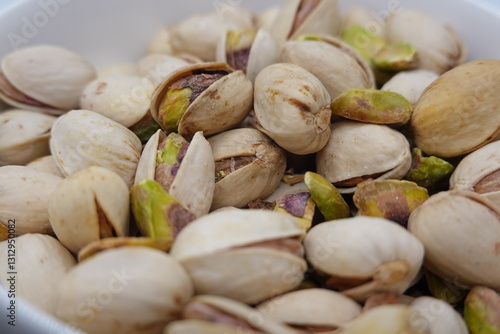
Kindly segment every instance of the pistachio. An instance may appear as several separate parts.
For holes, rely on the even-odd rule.
[[[62,178],[66,176],[61,172],[57,166],[55,161],[52,155],[48,155],[39,158],[32,161],[28,164],[26,166],[37,170],[58,176]]]
[[[459,334],[468,334],[467,326],[459,313],[452,308],[449,304],[441,300],[431,297],[424,296],[416,298],[409,304],[414,312],[413,319],[409,320],[420,329],[426,329],[429,334],[454,333]],[[416,320],[421,317],[424,320]]]
[[[315,204],[309,193],[302,192],[293,194],[285,195],[277,199],[275,204],[274,211],[289,214],[293,216],[296,220],[298,224],[304,231],[308,231],[312,225],[312,221],[314,213]]]
[[[362,312],[366,312],[377,307],[379,307],[383,305],[399,305],[403,304],[399,298],[394,294],[390,293],[375,293],[368,297],[363,306]]]
[[[465,301],[465,308],[464,317],[471,334],[496,334],[500,333],[500,295],[491,289],[481,286],[475,286],[469,293]]]
[[[349,217],[351,214],[349,206],[335,187],[328,181],[320,175],[312,172],[305,172],[304,181],[310,193],[312,198],[327,221]]]
[[[469,290],[457,286],[451,282],[444,279],[434,274],[430,270],[425,270],[425,276],[428,288],[433,296],[448,303],[453,306],[461,302],[466,296]]]
[[[444,160],[434,156],[424,157],[421,149],[417,148],[413,148],[412,153],[412,163],[410,169],[404,178],[417,184],[422,187],[429,188],[435,186],[452,174],[454,170],[454,166]]]
[[[338,96],[332,103],[331,106],[332,113],[345,118],[369,123],[382,124],[396,124],[401,125],[407,123],[410,119],[413,108],[411,104],[402,96],[396,93],[372,89],[352,89]]]
[[[147,237],[166,239],[172,241],[182,229],[196,217],[172,196],[168,194],[158,182],[146,179],[134,185],[130,190],[131,198],[132,211],[141,234]]]
[[[342,22],[343,31],[353,26],[356,26],[364,28],[367,31],[378,36],[383,36],[384,30],[384,20],[378,16],[375,12],[363,6],[355,5],[351,5],[344,14]]]
[[[360,26],[356,25],[351,25],[343,29],[342,34],[342,40],[349,45],[361,55],[367,62],[371,64],[373,55],[377,54],[377,52],[384,48],[386,44],[385,40],[381,37],[367,30]]]
[[[6,225],[2,224],[0,224],[0,242],[3,241],[7,240],[8,238],[9,233],[8,228]]]
[[[408,219],[412,211],[424,203],[429,197],[427,189],[420,187],[413,182],[397,180],[368,180],[357,184],[358,188],[354,194],[353,199],[360,215],[378,217],[382,217],[396,222],[405,227],[407,226]]]
[[[426,70],[412,70],[410,71],[402,71],[393,76],[393,77],[382,86],[381,90],[394,92],[399,94],[406,98],[414,106],[420,98],[425,89],[436,79],[438,78],[438,75],[433,72]]]
[[[411,44],[403,42],[391,44],[385,46],[379,50],[374,54],[372,58],[373,64],[378,70],[385,71],[401,71],[413,69],[417,67],[417,54],[415,48]]]
[[[225,59],[221,59],[220,61],[224,61],[232,67],[238,70],[241,70],[246,73],[249,55],[251,50],[252,44],[256,36],[254,30],[250,29],[245,29],[243,30],[233,30],[227,31],[226,36],[225,43]]]

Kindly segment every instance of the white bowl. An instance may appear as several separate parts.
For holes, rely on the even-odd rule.
[[[188,0],[178,1],[152,0],[142,1],[128,0],[24,0],[0,8],[0,57],[16,49],[24,46],[45,43],[61,45],[78,52],[92,61],[97,68],[108,65],[135,61],[144,53],[153,33],[163,25],[175,23],[193,13],[218,9],[223,10],[228,6],[243,6],[259,11],[273,4],[278,4],[282,1],[260,0]],[[355,4],[364,6],[382,17],[403,8],[410,8],[420,10],[455,27],[467,45],[469,52],[469,59],[490,58],[500,58],[500,3],[495,0],[340,0],[343,10]],[[8,326],[6,314],[9,301],[5,290],[0,284],[0,333],[77,333],[78,331],[41,312],[18,297],[16,301],[16,327]]]

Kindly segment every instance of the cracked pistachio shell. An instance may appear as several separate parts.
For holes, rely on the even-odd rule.
[[[496,289],[500,289],[500,270],[493,270],[499,266],[500,242],[500,210],[492,202],[472,192],[455,190],[453,191],[441,192],[432,196],[421,206],[411,213],[407,229],[425,245],[425,267],[443,278],[464,286],[483,285]]]
[[[315,209],[315,203],[308,192],[298,193],[285,195],[280,197],[276,200],[275,206],[273,211],[277,212],[291,215],[296,221],[299,226],[306,232],[311,228],[313,218]]]
[[[240,6],[227,6],[227,4],[220,4],[224,7],[212,12],[193,15],[172,27],[170,42],[174,53],[187,53],[200,58],[204,61],[214,61],[216,58],[216,47],[222,33],[227,30],[250,29],[255,29],[255,14],[251,11]]]
[[[124,126],[97,113],[85,110],[74,110],[58,118],[51,130],[50,148],[60,170],[67,176],[90,166],[99,166],[107,168],[119,174],[130,188],[133,183],[134,178],[142,147],[141,141],[135,134]]]
[[[73,174],[60,182],[50,197],[49,208],[49,216],[52,227],[59,240],[71,251],[75,254],[90,242],[106,237],[119,236],[124,236],[128,234],[129,220],[129,191],[127,186],[120,176],[109,170],[101,167],[93,166]]]
[[[252,84],[242,71],[234,71],[229,65],[222,63],[201,63],[182,68],[168,77],[156,90],[151,101],[151,112],[154,118],[166,132],[177,132],[188,140],[198,131],[202,131],[207,136],[227,130],[236,126],[248,115],[252,106],[253,94]],[[204,73],[209,74],[224,73],[223,77],[214,82],[192,101],[190,101],[192,92],[190,88],[186,87],[182,89],[170,90],[171,85],[180,80],[195,75]],[[166,106],[164,102],[168,97],[172,99],[175,94],[179,95],[176,106]]]
[[[319,40],[288,41],[283,45],[280,52],[280,58],[282,62],[295,64],[300,66],[308,71],[319,79],[328,92],[332,100],[336,98],[342,93],[355,88],[375,88],[375,83],[373,74],[367,62],[355,51],[350,46],[338,39],[328,36],[311,36]]]
[[[465,308],[464,317],[471,334],[496,334],[500,333],[500,295],[493,290],[482,286],[475,286],[469,293],[465,301]]]
[[[331,107],[332,113],[345,118],[358,121],[377,124],[389,124],[402,125],[406,123],[410,120],[411,114],[413,109],[411,103],[398,93],[384,91],[373,89],[350,89],[342,94],[332,101]]]
[[[60,177],[24,166],[4,166],[0,168],[0,223],[7,226],[10,220],[15,220],[15,225],[16,234],[20,235],[28,233],[43,233],[48,234],[52,233],[52,228],[50,224],[48,215],[49,199],[57,185],[63,180]]]
[[[191,65],[190,63],[184,59],[180,57],[171,55],[163,54],[159,54],[150,54],[144,57],[139,61],[138,66],[138,74],[142,77],[149,81],[154,88],[158,87],[162,82],[170,76],[170,75],[183,67]]]
[[[439,75],[463,63],[467,57],[466,51],[459,36],[451,27],[446,25],[423,13],[416,11],[405,9],[388,17],[385,26],[385,34],[386,40],[390,43],[405,42],[409,43],[415,47],[418,53],[419,61],[419,68],[433,71]]]
[[[298,65],[281,63],[269,66],[260,72],[255,81],[254,106],[259,129],[273,139],[276,143],[289,152],[302,155],[316,152],[323,148],[330,135],[330,126],[331,114],[330,105],[331,99],[323,84],[313,75]]]
[[[202,132],[196,132],[191,141],[168,192],[194,214],[198,217],[208,213],[213,199],[215,186],[214,177],[215,166],[211,147],[209,143],[204,137]],[[158,147],[165,138],[165,134],[159,129],[150,139],[144,148],[138,166],[135,178],[135,183],[148,179],[154,180],[157,163]]]
[[[273,193],[264,199],[264,201],[269,202],[274,202],[279,198],[283,196],[302,192],[307,192],[309,191],[307,187],[304,182],[301,182],[293,184],[289,184],[285,182],[282,180],[278,186],[273,192]]]
[[[52,315],[54,314],[55,300],[55,292],[60,282],[64,276],[76,263],[71,253],[56,239],[48,235],[42,234],[26,234],[11,240],[15,241],[16,271],[21,274],[16,276],[15,284],[16,286],[15,294],[28,301],[40,309]],[[5,287],[9,287],[12,282],[6,281],[9,277],[8,272],[12,272],[7,263],[7,259],[11,254],[10,242],[5,241],[0,243],[0,255],[5,260],[0,262],[0,269],[4,274],[0,276],[0,281]]]
[[[133,75],[111,75],[103,78],[99,78],[89,83],[85,88],[82,93],[80,101],[81,109],[91,110],[119,123],[128,128],[140,121],[149,111],[150,102],[154,87],[140,77]]]
[[[398,223],[406,227],[408,219],[412,211],[424,203],[429,197],[427,189],[420,187],[414,182],[399,180],[368,180],[362,182],[357,185],[358,189],[354,194],[353,199],[355,205],[358,209],[359,214],[365,216],[380,217],[388,219]]]
[[[10,104],[22,109],[28,109],[58,115],[72,109],[78,108],[80,96],[85,86],[96,77],[96,71],[88,61],[70,50],[56,46],[48,45],[40,45],[25,48],[12,52],[3,58],[1,64],[1,71],[6,80],[16,89],[18,94],[28,96],[32,103],[27,102],[25,98],[17,99],[0,91],[0,97]]]
[[[415,312],[412,307],[404,305],[384,305],[372,309],[362,314],[337,332],[340,334],[399,334],[403,333],[408,334],[431,334],[428,328],[427,320]]]
[[[385,179],[400,179],[407,173],[411,164],[411,154],[408,141],[403,134],[384,125],[373,124],[350,121],[338,121],[331,126],[331,137],[326,145],[316,156],[317,172],[335,185],[341,193],[354,193],[356,189],[356,184],[368,178]]]
[[[499,82],[500,60],[484,59],[469,62],[453,69],[442,75],[429,86],[415,106],[412,116],[411,123],[415,136],[415,144],[427,154],[445,158],[459,156],[471,152],[495,139],[500,134],[500,113],[498,112],[500,103],[500,87]]]
[[[192,322],[196,320],[204,322],[207,329],[212,330],[220,328],[220,333],[240,333],[243,331],[246,333],[271,333],[296,334],[297,332],[279,321],[264,316],[252,307],[237,301],[219,296],[207,295],[198,295],[191,300],[186,306],[183,311],[183,318],[186,322],[184,326],[180,326],[184,331],[177,330],[172,332],[167,331],[166,333],[194,333],[186,331],[190,327],[200,325]],[[213,310],[218,314],[222,313],[225,317],[229,317],[236,320],[243,327],[238,327],[230,322],[218,321],[217,315],[213,317]],[[203,329],[198,333],[206,333]],[[204,311],[210,311],[205,314]],[[251,327],[251,330],[246,327]]]
[[[414,148],[412,151],[412,161],[411,168],[405,176],[404,179],[417,183],[420,187],[430,188],[437,185],[454,171],[454,166],[442,159],[432,156],[424,157],[422,151],[418,148]]]
[[[500,207],[500,187],[498,183],[498,174],[500,170],[500,141],[496,141],[488,144],[469,154],[458,164],[450,179],[450,189],[466,190],[475,192],[489,199]]]
[[[349,322],[361,314],[361,306],[353,300],[337,292],[324,289],[312,288],[287,293],[283,295],[271,299],[259,305],[257,309],[264,317],[290,325],[298,328],[316,327],[334,330]]]
[[[291,290],[300,284],[307,266],[303,258],[285,251],[257,245],[261,243],[290,238],[298,241],[305,233],[291,216],[270,211],[229,209],[211,213],[194,221],[181,231],[175,240],[171,250],[172,256],[181,262],[189,273],[198,294],[211,294],[223,296],[247,303],[257,303],[278,294]]]
[[[461,315],[456,311],[447,302],[431,297],[424,296],[416,298],[409,304],[415,313],[415,318],[422,317],[428,325],[424,325],[424,322],[419,323],[421,328],[427,328],[429,334],[440,334],[444,333],[465,334],[469,333],[466,325]],[[415,324],[419,324],[416,321]]]
[[[77,265],[63,277],[56,292],[56,315],[61,319],[84,331],[91,333],[133,333],[144,332],[161,333],[162,329],[170,322],[179,318],[181,310],[193,295],[193,287],[188,275],[182,266],[167,253],[147,247],[121,247],[100,253]],[[99,303],[100,299],[107,303]],[[97,297],[97,303],[92,303]]]
[[[286,162],[285,153],[265,135],[258,130],[245,128],[227,131],[209,138],[208,141],[212,148],[213,158],[215,162],[215,170],[217,178],[211,209],[214,210],[226,206],[243,207],[253,200],[269,196],[278,186],[286,168]],[[239,159],[248,159],[246,163],[240,167],[236,165]]]
[[[246,73],[247,64],[250,50],[257,34],[253,29],[242,29],[240,30],[228,30],[223,33],[217,47],[216,61],[219,62],[226,63],[237,70],[241,70]]]
[[[422,243],[405,229],[394,222],[381,218],[359,216],[354,218],[340,219],[319,224],[312,228],[308,233],[304,241],[307,261],[318,271],[332,277],[325,283],[331,288],[340,288],[342,294],[360,301],[366,300],[374,292],[388,292],[398,294],[402,294],[410,285],[419,272],[423,260],[424,250]],[[336,281],[341,283],[338,287]]]
[[[50,136],[50,130],[56,119],[55,117],[31,111],[11,109],[0,114],[0,166],[7,165],[23,165],[39,157],[49,154],[49,147],[48,143]]]
[[[320,175],[312,172],[306,172],[304,178],[304,182],[319,210],[327,221],[338,219],[347,218],[351,216],[350,208],[338,190],[327,180]]]
[[[63,173],[61,172],[57,166],[55,161],[52,155],[48,155],[36,159],[26,165],[28,167],[57,176],[63,178],[65,177]]]
[[[275,21],[271,29],[271,33],[279,45],[283,44],[288,39],[294,39],[299,36],[305,34],[322,34],[335,36],[339,34],[341,22],[341,12],[337,0],[304,1],[302,0],[286,0],[282,5],[278,14],[279,19]]]
[[[412,105],[416,104],[425,90],[432,82],[438,78],[438,75],[433,72],[426,70],[413,70],[409,71],[402,71],[394,76],[382,86],[381,90],[394,92],[399,94],[406,98]]]

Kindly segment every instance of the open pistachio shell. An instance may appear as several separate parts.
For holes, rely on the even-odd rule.
[[[37,112],[11,109],[0,114],[0,166],[7,165],[23,165],[41,156],[49,154],[49,147],[48,143],[50,136],[50,130],[56,118],[52,116],[42,114]]]
[[[277,199],[275,204],[274,211],[286,214],[289,214],[294,217],[300,227],[306,232],[310,229],[314,215],[315,203],[311,197],[310,193],[306,192],[285,195]]]
[[[291,216],[270,211],[229,209],[211,213],[196,220],[183,229],[175,240],[170,253],[182,263],[192,278],[197,294],[213,294],[227,297],[247,303],[256,303],[294,288],[300,284],[307,266],[300,254],[300,238],[305,234]],[[286,244],[297,250],[292,253],[287,250]]]
[[[413,105],[415,105],[425,90],[434,80],[438,78],[438,75],[433,72],[426,70],[413,70],[409,71],[402,71],[395,75],[387,82],[382,86],[381,90],[394,92],[403,96]]]
[[[226,206],[243,207],[253,200],[269,196],[279,184],[287,166],[284,152],[265,135],[256,129],[234,129],[214,136],[208,139],[211,146],[215,163],[215,177],[216,181],[213,200],[211,208],[213,210]]]
[[[273,139],[276,143],[289,152],[302,155],[317,152],[326,144],[330,135],[330,123],[331,115],[330,104],[331,100],[329,94],[321,82],[313,75],[298,65],[279,63],[270,66],[261,71],[255,80],[255,88],[254,107],[257,119],[257,125],[259,129]]]
[[[491,268],[498,268],[499,245],[500,235],[500,210],[493,203],[473,192],[454,190],[433,195],[410,215],[408,226],[411,233],[418,237],[425,247],[425,267],[443,278],[465,286],[484,285],[496,289],[500,289],[500,271]]]
[[[298,0],[287,0],[283,3],[278,15],[279,19],[275,21],[271,29],[271,33],[279,45],[283,43],[288,39],[294,39],[299,36],[305,34],[313,34],[338,35],[341,23],[341,15],[339,6],[336,0],[322,0],[318,1]]]
[[[188,61],[179,57],[171,55],[154,53],[156,54],[150,54],[144,57],[139,61],[138,66],[138,75],[144,78],[155,88],[163,82],[169,76],[176,71],[183,67],[191,65]]]
[[[156,90],[151,101],[151,112],[154,118],[166,132],[177,132],[188,140],[198,131],[203,131],[205,137],[234,127],[244,119],[251,110],[253,96],[252,83],[248,80],[242,71],[234,71],[229,65],[222,63],[202,63],[183,68],[169,76]],[[181,85],[177,88],[174,84]]]
[[[375,81],[371,70],[367,62],[355,51],[349,46],[338,39],[328,36],[323,36],[319,35],[317,40],[288,41],[281,47],[280,58],[282,62],[295,64],[302,67],[314,75],[320,80],[327,90],[332,100],[336,98],[342,93],[355,88],[375,88]]]
[[[469,293],[465,301],[465,308],[464,317],[471,334],[496,334],[500,333],[500,295],[493,290],[482,286],[475,286]]]
[[[76,254],[81,249],[90,242],[101,238],[117,236],[124,236],[128,234],[129,214],[129,194],[128,187],[119,175],[105,168],[94,166],[78,172],[68,177],[61,182],[54,191],[49,201],[49,216],[51,225],[59,240],[71,251]]]
[[[500,206],[500,188],[498,182],[498,175],[500,168],[500,155],[499,151],[500,145],[500,141],[495,141],[467,155],[457,166],[450,179],[450,189],[457,189],[473,191],[489,199]]]
[[[415,144],[426,153],[440,157],[453,157],[462,155],[477,149],[495,139],[500,134],[500,114],[498,110],[500,98],[500,87],[498,83],[500,70],[500,60],[484,59],[469,62],[453,69],[442,75],[429,86],[415,106],[411,121],[415,136]]]
[[[4,166],[0,168],[0,204],[0,223],[6,226],[15,222],[15,234],[20,235],[28,233],[43,233],[47,234],[52,233],[52,229],[49,219],[48,209],[49,205],[49,199],[58,185],[63,180],[60,177],[24,166]]]
[[[55,175],[60,177],[63,178],[65,177],[63,173],[61,172],[57,166],[55,161],[52,155],[48,155],[39,158],[32,161],[28,164],[26,166],[37,170]]]
[[[304,241],[307,259],[316,270],[329,276],[326,283],[327,287],[340,290],[344,295],[361,301],[366,300],[373,292],[391,292],[397,294],[403,293],[410,285],[419,272],[423,260],[424,250],[422,243],[405,229],[397,224],[388,220],[380,218],[358,216],[354,218],[341,219],[318,224],[309,231]]]
[[[55,292],[60,282],[64,276],[76,263],[71,253],[56,239],[51,236],[42,234],[26,234],[9,241],[0,242],[0,255],[5,260],[0,262],[0,269],[4,274],[0,276],[0,281],[6,288],[11,286],[14,282],[6,280],[10,277],[7,273],[12,272],[20,273],[15,278],[15,294],[23,299],[28,301],[40,309],[52,315],[54,314],[55,309]],[[14,264],[15,270],[10,267],[7,259],[12,256],[12,249],[14,249],[16,260]],[[10,246],[15,244],[15,249]]]
[[[287,195],[303,192],[309,192],[309,190],[304,182],[295,183],[293,184],[289,184],[285,182],[282,180],[278,186],[273,192],[273,193],[264,199],[264,201],[269,202],[274,202],[280,197]]]
[[[249,80],[254,83],[257,76],[263,69],[272,64],[279,62],[279,49],[275,41],[269,32],[265,30],[261,29],[257,32],[254,40],[249,54],[246,73]]]
[[[291,292],[271,299],[259,305],[256,309],[267,318],[277,321],[285,323],[298,329],[316,328],[320,328],[324,331],[329,330],[334,330],[346,324],[361,314],[361,306],[353,300],[339,293],[324,289],[313,288]]]
[[[317,172],[335,185],[341,193],[354,193],[357,184],[369,178],[376,179],[400,179],[407,173],[411,164],[411,155],[408,141],[401,133],[384,125],[373,124],[350,121],[340,121],[334,123],[331,128],[331,137],[326,145],[316,156]]]
[[[164,252],[146,247],[122,247],[100,253],[77,265],[60,280],[56,295],[56,315],[61,319],[84,331],[91,333],[134,333],[141,332],[160,333],[169,322],[178,319],[183,307],[193,295],[193,289],[190,279],[183,267],[174,259]]]
[[[39,45],[21,49],[13,52],[4,57],[1,62],[2,82],[0,93],[0,97],[10,104],[19,108],[45,112],[58,115],[72,109],[78,108],[81,93],[86,85],[97,76],[93,67],[89,62],[73,52],[64,48],[48,45]]]
[[[60,170],[67,176],[90,166],[99,166],[107,168],[119,174],[130,188],[133,183],[134,177],[142,148],[141,142],[135,134],[124,126],[97,113],[85,110],[74,110],[58,118],[51,130],[50,148]]]

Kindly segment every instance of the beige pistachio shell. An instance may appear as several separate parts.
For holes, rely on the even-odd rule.
[[[399,94],[406,98],[412,105],[416,104],[425,90],[432,82],[438,78],[438,75],[433,72],[426,70],[414,70],[412,71],[404,71],[397,74],[388,81],[381,89],[381,90],[394,92]]]
[[[271,33],[279,45],[283,44],[288,39],[294,39],[299,36],[305,34],[313,34],[338,35],[340,31],[341,21],[341,12],[337,0],[323,0],[314,8],[300,25],[294,31],[293,27],[295,23],[298,9],[301,5],[302,0],[286,0],[282,5],[278,15],[279,19],[275,21],[271,29]]]
[[[244,128],[246,129],[236,129],[224,132],[208,139],[212,149],[213,157],[217,168],[218,162],[233,157],[245,157],[254,156],[255,160],[243,167],[234,171],[215,183],[215,189],[211,209],[214,210],[226,206],[243,207],[253,200],[266,197],[272,193],[278,185],[286,169],[286,158],[284,152],[271,141],[266,135],[255,129]]]
[[[452,157],[462,155],[472,151],[495,139],[500,132],[500,114],[498,110],[500,95],[500,86],[497,81],[500,70],[500,60],[488,59],[472,61],[451,70],[441,76],[429,86],[415,106],[411,121],[415,136],[415,141],[418,147],[428,154],[443,157]]]
[[[306,327],[310,326],[315,327],[323,327],[335,329],[349,322],[361,314],[361,306],[353,300],[339,293],[324,289],[311,288],[292,292],[271,299],[259,305],[257,309],[264,317],[294,326]]]
[[[500,170],[500,142],[496,141],[488,144],[481,148],[467,155],[457,166],[449,181],[451,190],[456,189],[463,190],[474,191],[489,199],[500,207],[500,191],[495,180],[497,179],[494,173]],[[483,180],[489,180],[487,182]]]
[[[183,307],[193,295],[193,290],[191,282],[186,272],[178,262],[164,252],[145,247],[121,247],[100,253],[75,266],[60,282],[56,294],[56,315],[61,319],[89,333],[159,333],[170,321],[178,319]]]
[[[129,187],[133,184],[134,177],[142,148],[139,138],[131,131],[122,125],[99,114],[88,110],[73,110],[59,118],[52,127],[50,143],[51,151],[60,170],[66,175],[70,175],[79,170],[92,166],[101,166],[109,169],[121,176]]]
[[[325,147],[317,153],[316,158],[317,169],[318,173],[333,183],[358,178],[376,175],[378,179],[401,179],[411,167],[411,154],[408,141],[401,133],[388,127],[389,126],[349,121],[338,121],[331,126],[331,136]],[[337,187],[341,193],[352,193],[358,188],[354,187]]]
[[[410,306],[402,305],[384,305],[372,309],[358,317],[348,324],[342,329],[338,331],[338,334],[399,334],[403,333],[408,334],[431,334],[428,328],[427,320],[415,312]]]
[[[426,320],[428,324],[429,334],[436,334],[449,333],[460,334],[468,334],[469,332],[463,319],[459,313],[454,310],[452,306],[446,302],[436,298],[424,296],[423,297],[419,297],[412,301],[410,305],[415,312]]]
[[[358,216],[354,218],[341,219],[320,224],[312,228],[306,236],[304,243],[307,259],[313,267],[321,272],[338,277],[350,279],[369,279],[369,281],[341,291],[346,296],[359,300],[364,300],[374,292],[389,292],[397,294],[401,294],[408,288],[419,271],[423,260],[424,248],[421,242],[404,228],[394,222],[380,218]]]
[[[0,168],[0,204],[0,223],[7,226],[9,221],[15,220],[16,227],[15,231],[17,235],[29,233],[43,233],[47,234],[52,233],[52,228],[49,222],[48,212],[49,200],[54,190],[61,181],[60,177],[23,166],[5,166]]]
[[[129,212],[129,192],[127,186],[119,175],[102,167],[93,166],[75,173],[63,180],[54,191],[49,201],[49,216],[52,227],[59,240],[71,251],[76,254],[81,249],[89,243],[102,238],[104,225],[112,231],[112,236],[124,236],[128,234]]]
[[[52,155],[47,155],[34,160],[28,164],[26,166],[40,171],[52,174],[59,177],[63,178],[65,177],[63,173],[61,172],[57,166],[55,161]]]
[[[244,119],[248,114],[252,106],[253,94],[252,84],[246,77],[242,71],[234,71],[229,65],[221,63],[202,63],[185,67],[174,73],[170,76],[156,89],[151,102],[151,112],[155,120],[161,125],[159,118],[159,109],[164,97],[172,83],[182,78],[203,70],[212,71],[223,71],[229,73],[213,83],[194,100],[189,106],[178,123],[178,133],[189,140],[197,131],[203,131],[204,135],[207,136],[227,130],[234,127]]]
[[[300,41],[289,41],[283,44],[280,53],[281,62],[297,64],[307,70],[318,78],[326,88],[332,100],[336,98],[342,93],[354,88],[375,88],[375,80],[372,72],[366,61],[355,51],[351,47],[339,40],[332,37],[325,37],[325,41],[316,41],[312,40]]]
[[[194,214],[199,217],[208,213],[212,202],[215,187],[214,176],[215,167],[211,147],[209,143],[204,137],[202,132],[197,132],[193,138],[178,170],[175,178],[168,193],[179,201]],[[145,146],[139,162],[135,179],[136,184],[145,179],[150,179],[154,180],[155,176],[157,150],[159,145],[165,137],[165,134],[159,129],[150,139]]]
[[[380,36],[384,36],[384,28],[385,24],[384,20],[380,17],[376,15],[366,7],[358,6],[354,5],[349,8],[344,14],[342,20],[342,30],[354,26],[358,26],[376,35]]]
[[[280,146],[291,153],[303,155],[316,152],[323,148],[330,135],[330,123],[331,115],[330,104],[331,100],[329,94],[321,82],[313,75],[298,65],[281,63],[269,66],[260,72],[255,80],[254,107],[258,123],[258,128],[270,137]]]
[[[169,55],[174,53],[174,52],[170,43],[171,37],[171,32],[172,28],[169,26],[164,26],[156,31],[153,35],[148,45],[147,50],[147,54],[167,54]]]
[[[28,301],[40,309],[50,314],[54,315],[55,299],[55,292],[64,275],[77,263],[69,251],[58,241],[54,238],[50,236],[42,234],[26,234],[11,240],[15,243],[5,241],[0,243],[0,255],[5,260],[0,262],[0,269],[4,274],[0,276],[0,281],[5,287],[9,287],[11,282],[6,280],[10,277],[7,273],[12,272],[8,265],[7,258],[11,254],[9,244],[15,245],[15,253],[16,259],[15,268],[15,272],[19,273],[15,278],[15,294]]]
[[[212,213],[193,221],[179,233],[171,249],[172,256],[180,261],[188,271],[198,294],[212,294],[226,297],[250,304],[257,303],[278,294],[291,290],[300,284],[307,266],[302,258],[287,252],[266,247],[245,247],[253,244],[280,239],[301,237],[304,233],[291,216],[269,211],[233,209]]]
[[[268,7],[257,15],[257,28],[260,29],[264,29],[271,32],[272,26],[277,19],[280,11],[280,6],[275,5],[273,6]]]
[[[222,333],[227,334],[241,334],[242,330],[239,328],[228,325],[208,322],[199,320],[178,320],[170,323],[164,328],[163,334],[194,334],[198,333],[211,334],[218,334]],[[258,332],[253,331],[246,329],[245,332],[247,334],[258,334]]]
[[[68,110],[78,108],[81,93],[86,85],[97,76],[92,65],[86,60],[72,51],[61,47],[48,45],[40,45],[24,48],[13,52],[2,58],[1,67],[3,74],[10,83],[22,93],[53,108],[48,112],[56,114],[61,114]],[[32,110],[40,110],[45,108],[36,108]],[[7,100],[9,105],[12,101]],[[25,107],[29,105],[20,104]]]
[[[303,181],[292,185],[289,184],[281,181],[277,188],[273,191],[273,193],[264,199],[267,202],[274,202],[280,197],[287,195],[294,194],[302,192],[309,192],[308,188],[307,187]]]
[[[97,79],[88,84],[83,91],[80,102],[82,109],[91,110],[119,123],[126,127],[130,127],[135,124],[144,117],[149,110],[150,101],[153,91],[153,86],[138,76],[124,75],[114,75]]]
[[[227,30],[250,29],[254,29],[255,18],[254,13],[240,6],[225,6],[223,10],[191,16],[172,27],[170,41],[174,53],[187,53],[198,57],[205,61],[214,61],[216,57],[216,46],[219,39],[223,32]]]
[[[49,154],[49,147],[48,143],[50,136],[50,130],[56,119],[55,117],[31,111],[12,109],[0,114],[0,166],[7,165],[23,165],[41,156]]]
[[[498,268],[500,229],[500,211],[494,204],[483,197],[472,192],[454,190],[433,195],[421,206],[412,212],[409,219],[408,228],[425,246],[425,267],[436,274],[452,282],[470,287],[477,285],[483,285],[496,289],[500,289],[500,271],[492,268]]]
[[[138,73],[141,77],[145,78],[150,81],[153,87],[155,88],[163,82],[169,76],[173,73],[185,66],[191,64],[182,58],[165,54],[149,54],[141,59],[138,64]]]
[[[137,76],[138,74],[138,69],[136,64],[132,63],[117,63],[119,64],[115,64],[107,66],[98,70],[97,74],[98,78],[104,78],[108,76],[121,75],[128,75]]]
[[[251,48],[248,60],[246,74],[248,79],[253,83],[254,83],[257,76],[262,70],[268,66],[279,62],[279,50],[277,45],[274,39],[268,31],[261,28],[257,33]]]
[[[441,74],[463,63],[467,57],[467,53],[461,40],[453,28],[443,23],[438,21],[426,14],[417,11],[404,9],[388,17],[385,26],[385,37],[389,43],[406,42],[415,47],[418,53],[419,64],[419,68],[429,70]]]

